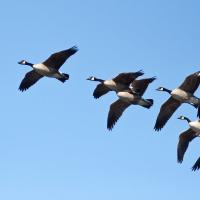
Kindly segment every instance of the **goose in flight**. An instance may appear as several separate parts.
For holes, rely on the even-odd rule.
[[[148,86],[151,83],[157,78],[153,77],[151,78],[144,79],[138,80],[134,80],[131,84],[129,89],[127,90],[117,92],[117,97],[118,95],[119,99],[110,105],[110,109],[108,114],[107,123],[107,128],[108,130],[112,130],[112,129],[118,120],[122,115],[125,110],[131,105],[139,105],[145,108],[149,109],[153,104],[153,99],[145,99],[142,97]]]
[[[93,76],[92,76],[86,79],[92,81],[100,82],[100,84],[98,84],[93,93],[94,98],[96,98],[96,99],[104,95],[110,91],[117,91],[115,92],[126,90],[124,89],[129,89],[130,84],[138,77],[143,75],[144,74],[142,70],[139,70],[141,71],[126,73],[121,73],[114,78],[109,80],[105,80],[97,78]]]
[[[26,90],[34,84],[40,79],[45,76],[48,77],[56,78],[58,80],[64,83],[65,81],[69,79],[69,75],[65,73],[63,73],[59,71],[60,67],[64,64],[67,59],[78,51],[78,47],[74,46],[70,48],[69,49],[58,52],[51,55],[48,59],[41,63],[35,64],[30,63],[25,60],[18,62],[18,64],[31,66],[32,70],[26,74],[21,83],[19,87],[19,90],[23,92],[24,91]]]
[[[160,111],[159,113],[154,127],[155,131],[160,131],[164,126],[176,110],[182,103],[187,103],[195,107],[196,108],[198,108],[198,117],[200,114],[200,108],[199,110],[200,99],[193,95],[193,94],[197,89],[200,83],[200,71],[197,72],[192,74],[186,77],[184,81],[179,87],[172,90],[167,89],[163,87],[160,87],[156,90],[166,92],[170,94],[170,98],[161,106]]]

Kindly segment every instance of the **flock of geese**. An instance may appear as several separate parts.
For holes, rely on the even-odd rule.
[[[138,105],[148,109],[153,105],[153,99],[145,99],[143,96],[147,88],[156,78],[154,77],[142,79],[137,79],[145,73],[141,71],[126,73],[121,73],[112,79],[110,80],[105,80],[97,78],[93,76],[90,77],[86,80],[99,82],[93,93],[94,98],[97,99],[111,91],[115,91],[118,97],[116,101],[111,104],[107,119],[107,129],[112,130],[114,126],[125,110],[132,105]],[[161,106],[154,128],[155,131],[160,131],[165,125],[176,110],[183,102],[191,105],[197,109],[197,116],[200,117],[200,99],[193,94],[199,86],[200,82],[200,70],[186,77],[182,84],[178,87],[172,90],[167,89],[163,87],[160,87],[156,90],[167,92],[170,96],[168,100]],[[18,89],[23,92],[33,85],[43,77],[52,77],[64,83],[65,81],[69,79],[69,75],[58,70],[64,64],[67,59],[78,51],[78,47],[74,46],[70,48],[53,54],[42,63],[33,64],[24,60],[17,62],[22,65],[28,65],[33,69],[25,75]],[[184,155],[191,141],[200,135],[200,120],[192,121],[184,116],[180,116],[178,119],[187,121],[189,126],[187,130],[180,134],[177,150],[177,159],[180,164],[183,161]],[[200,169],[200,156],[194,165],[193,164],[192,170],[196,170]]]

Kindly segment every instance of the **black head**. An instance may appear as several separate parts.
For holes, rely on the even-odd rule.
[[[24,60],[22,60],[18,62],[18,64],[25,65],[27,65],[28,62]]]
[[[93,76],[90,76],[90,77],[85,80],[95,81],[97,78]]]
[[[185,120],[189,123],[192,121],[188,118],[184,116],[180,116],[179,118],[178,116],[178,119],[183,120]]]
[[[165,88],[164,87],[160,87],[155,90],[159,91],[165,91]]]
[[[185,116],[181,116],[177,118],[181,120],[186,120],[186,117]]]

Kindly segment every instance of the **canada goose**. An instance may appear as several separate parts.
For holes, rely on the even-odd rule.
[[[74,54],[78,51],[78,47],[74,46],[70,48],[69,49],[58,52],[51,55],[48,59],[41,63],[37,64],[33,64],[23,60],[17,63],[23,65],[27,65],[33,68],[33,70],[27,73],[21,83],[19,87],[19,90],[23,92],[24,91],[34,84],[41,78],[45,76],[55,78],[64,83],[65,81],[69,79],[69,75],[61,72],[59,70],[60,68],[69,57]]]
[[[151,78],[150,78],[138,80],[132,81],[134,82],[130,85],[130,89],[122,91],[117,92],[117,97],[118,95],[119,99],[110,105],[110,109],[108,114],[107,123],[107,128],[108,130],[112,130],[112,129],[125,110],[127,108],[131,105],[139,105],[148,109],[153,105],[153,99],[143,99],[142,97],[149,84],[155,80],[157,78],[153,77]]]
[[[163,128],[166,123],[176,110],[182,103],[187,103],[195,107],[196,108],[198,108],[200,103],[200,99],[194,96],[193,94],[196,90],[198,87],[200,83],[200,71],[197,72],[192,74],[187,77],[186,78],[182,84],[177,88],[173,90],[170,90],[163,87],[160,87],[156,90],[160,91],[164,91],[170,94],[171,96],[161,107],[154,127],[155,131],[159,131]],[[200,114],[200,109],[198,109],[198,117]]]
[[[199,170],[200,168],[200,156],[197,161],[195,163],[192,168],[193,171]]]
[[[129,88],[130,83],[136,79],[138,77],[143,75],[144,74],[142,70],[139,70],[141,71],[126,73],[121,73],[117,76],[114,78],[110,80],[105,80],[97,78],[93,76],[87,78],[87,80],[101,82],[97,86],[93,93],[94,98],[96,98],[96,99],[102,96],[110,91],[121,91]]]
[[[200,120],[192,121],[186,117],[182,116],[181,115],[178,119],[182,120],[186,120],[188,123],[190,127],[190,128],[179,135],[179,140],[177,148],[177,161],[180,163],[182,163],[184,156],[185,153],[188,147],[190,142],[195,138],[200,136]]]

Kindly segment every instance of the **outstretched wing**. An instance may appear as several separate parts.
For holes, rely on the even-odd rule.
[[[193,171],[199,170],[200,168],[200,156],[197,161],[195,163],[192,168]]]
[[[180,163],[182,163],[184,155],[189,145],[189,141],[190,142],[196,137],[197,137],[195,132],[190,128],[188,130],[180,134],[179,139],[177,150],[177,161]]]
[[[130,85],[130,89],[134,92],[138,93],[141,97],[142,96],[146,90],[149,84],[153,82],[156,78],[154,77],[150,78],[137,80],[134,80]]]
[[[93,93],[94,98],[96,98],[96,99],[102,96],[110,91],[112,91],[104,85],[100,83],[101,84],[98,84]]]
[[[171,97],[161,106],[161,107],[154,127],[155,131],[159,131],[163,128],[166,123],[176,110],[181,104],[180,102],[176,100]]]
[[[192,74],[186,77],[184,81],[179,87],[181,89],[185,91],[193,94],[196,90],[198,87],[200,83],[200,71],[197,72]]]
[[[43,62],[43,64],[49,67],[55,68],[57,70],[62,66],[67,59],[78,51],[78,48],[75,46],[74,46],[70,48],[69,49],[58,52],[51,55],[48,59]]]
[[[130,104],[122,101],[123,100],[118,99],[118,100],[111,104],[110,109],[108,115],[107,122],[107,126],[108,130],[112,130],[112,129],[118,120],[121,116],[124,111]]]
[[[144,74],[141,70],[137,72],[127,73],[121,73],[117,76],[114,78],[113,77],[113,81],[116,81],[114,82],[119,83],[129,86],[132,81],[133,81],[138,77],[143,75]]]
[[[26,74],[19,87],[19,90],[23,92],[24,91],[26,90],[34,84],[41,78],[43,77],[43,76],[39,74],[34,70],[31,71]]]

